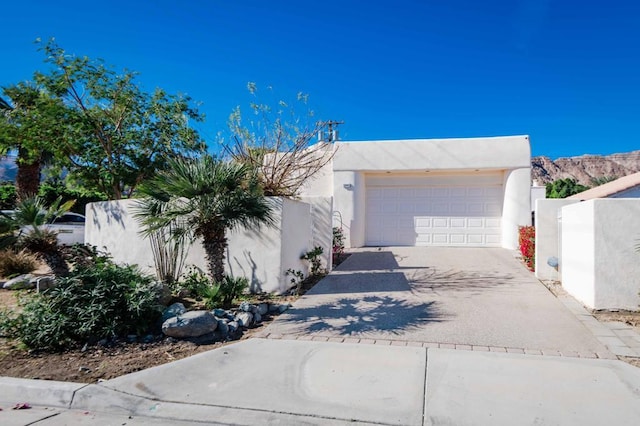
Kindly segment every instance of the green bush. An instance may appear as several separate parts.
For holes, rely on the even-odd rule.
[[[0,277],[12,277],[18,275],[29,273],[38,268],[39,262],[37,257],[29,251],[23,250],[6,249],[1,251],[0,252]]]
[[[220,298],[223,308],[227,309],[231,307],[234,301],[240,297],[245,291],[249,285],[248,279],[245,277],[234,277],[227,275],[225,275],[222,281],[218,284],[220,287]]]
[[[206,309],[212,309],[216,307],[220,307],[228,308],[232,306],[234,300],[238,299],[249,286],[248,278],[242,277],[233,277],[225,275],[222,281],[218,283],[214,282],[211,278],[200,269],[194,266],[190,266],[183,278],[177,285],[177,291],[186,290],[194,299],[204,301]]]
[[[6,312],[0,313],[0,330],[6,335],[19,339],[30,348],[48,350],[60,350],[86,342],[94,342],[104,338],[111,338],[133,333],[140,334],[148,332],[160,316],[161,308],[158,304],[158,295],[154,287],[152,278],[141,274],[135,266],[119,266],[109,262],[103,262],[90,267],[80,267],[71,272],[69,276],[59,279],[56,287],[42,293],[30,294],[18,301],[23,310],[17,315]]]
[[[14,184],[10,182],[0,183],[0,210],[13,210],[15,207],[17,199],[16,196],[16,189]]]

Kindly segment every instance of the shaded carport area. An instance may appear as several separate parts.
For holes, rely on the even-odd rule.
[[[587,328],[514,257],[514,252],[498,248],[402,247],[357,250],[342,264],[296,302],[293,307],[264,330],[267,335],[298,338],[331,338],[396,341],[465,345],[481,348],[510,348],[555,353],[591,356],[608,351]]]

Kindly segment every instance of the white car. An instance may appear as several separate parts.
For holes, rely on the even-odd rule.
[[[44,228],[57,232],[58,244],[72,245],[77,243],[84,244],[85,216],[81,214],[70,212],[68,212],[44,225]],[[2,214],[9,216],[13,215],[13,210],[2,210]],[[24,227],[22,231],[27,232],[30,227]]]
[[[53,220],[52,223],[45,225],[46,228],[51,230],[57,232],[58,242],[60,244],[70,245],[78,243],[80,244],[84,244],[85,223],[85,216],[77,213],[69,212]]]

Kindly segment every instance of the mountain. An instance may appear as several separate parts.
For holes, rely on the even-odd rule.
[[[17,171],[17,167],[15,163],[15,157],[11,156],[4,157],[0,157],[0,182],[5,181],[15,181]]]
[[[626,153],[621,153],[602,156],[596,155],[585,155],[573,157],[559,158],[553,161],[549,157],[543,156],[533,157],[531,161],[532,167],[532,179],[537,180],[539,184],[545,184],[558,179],[571,178],[575,179],[580,184],[591,187],[594,179],[610,179],[622,177],[640,171],[640,150]]]

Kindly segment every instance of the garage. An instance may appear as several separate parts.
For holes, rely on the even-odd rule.
[[[366,176],[365,225],[365,246],[446,246],[501,247],[501,223],[504,192],[502,172],[476,172],[474,173],[407,175],[371,174]]]

